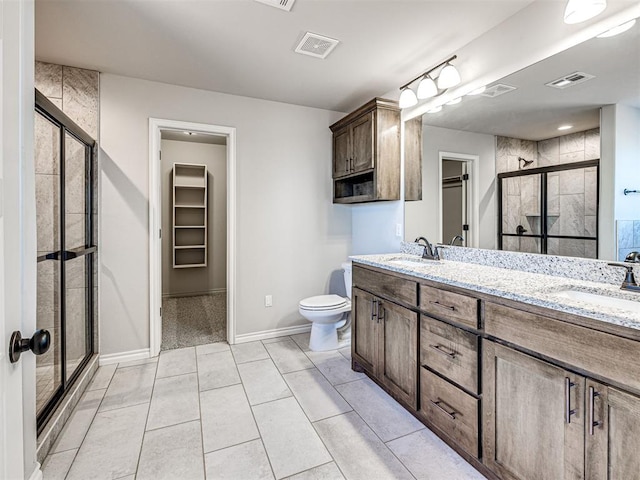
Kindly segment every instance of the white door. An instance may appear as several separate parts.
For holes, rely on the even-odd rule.
[[[8,356],[9,340],[13,331],[18,330],[27,338],[35,331],[35,305],[36,301],[35,282],[36,237],[35,224],[35,179],[33,161],[33,119],[34,111],[33,76],[34,62],[33,39],[33,3],[28,0],[0,0],[0,106],[3,114],[0,120],[0,421],[0,479],[38,478],[39,472],[35,457],[36,437],[35,412],[35,358],[29,351],[18,363],[10,364]]]

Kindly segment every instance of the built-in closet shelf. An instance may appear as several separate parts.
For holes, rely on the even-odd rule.
[[[207,165],[179,163],[174,163],[173,170],[173,268],[184,268],[207,267]]]

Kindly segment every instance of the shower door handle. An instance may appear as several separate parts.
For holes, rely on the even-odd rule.
[[[47,352],[50,346],[51,340],[51,335],[49,331],[41,329],[35,332],[31,338],[23,339],[20,331],[14,331],[11,337],[9,347],[9,358],[11,363],[15,363],[19,360],[22,353],[31,350],[36,355],[41,355]]]
[[[69,250],[62,252],[62,259],[66,261],[67,260],[75,259],[76,258],[93,253],[97,251],[97,246],[93,246],[91,247],[80,247],[75,249]]]

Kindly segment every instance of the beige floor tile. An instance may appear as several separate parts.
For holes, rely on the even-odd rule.
[[[147,364],[145,365],[137,366],[116,370],[99,409],[100,412],[149,402],[151,397],[156,369],[156,364]]]
[[[351,412],[314,423],[315,428],[333,457],[341,471],[348,480],[370,480],[375,479],[412,480],[413,476],[408,471],[386,446],[355,412]]]
[[[214,343],[196,346],[196,355],[205,355],[207,354],[224,352],[231,350],[229,344],[225,342],[218,342]]]
[[[331,461],[332,459],[313,427],[294,398],[288,398],[253,406],[255,418],[276,478],[283,478]]]
[[[333,385],[337,385],[365,378],[363,373],[354,372],[351,368],[351,362],[337,351],[319,352],[308,351],[307,355],[322,373]]]
[[[189,347],[172,350],[166,350],[161,352],[158,364],[157,378],[160,378],[196,372],[196,364],[195,347]]]
[[[65,479],[75,457],[78,449],[69,450],[59,453],[48,455],[43,463],[42,471],[43,473],[43,478],[47,480],[63,480]]]
[[[274,478],[267,456],[262,443],[260,440],[255,440],[206,454],[205,456],[206,472],[206,476],[208,480],[238,480],[242,479],[251,480],[269,480]]]
[[[108,388],[117,367],[117,364],[112,364],[110,365],[102,366],[98,368],[93,378],[87,388],[87,391],[94,390],[102,390]]]
[[[241,383],[237,368],[230,351],[197,356],[198,368],[198,374],[200,391],[204,391]]]
[[[136,480],[171,480],[182,479],[197,480],[205,478],[201,434],[199,421],[194,421],[147,432],[144,438]]]
[[[158,356],[144,359],[134,360],[126,362],[121,362],[117,364],[117,369],[147,364],[157,364],[159,357]]]
[[[292,395],[283,378],[271,360],[267,359],[244,364],[238,365],[238,369],[250,404],[254,405],[288,397]]]
[[[255,342],[251,342],[233,345],[231,347],[232,352],[236,363],[239,364],[261,360],[270,358],[269,355],[262,342],[257,341]]]
[[[156,379],[150,406],[146,429],[150,430],[195,420],[200,419],[198,381],[196,373]]]
[[[207,391],[201,393],[202,430],[204,449],[206,453],[224,448],[259,438],[259,433],[254,420],[253,415],[242,385],[235,385]]]
[[[321,466],[313,468],[287,478],[287,480],[344,480],[344,477],[335,463],[332,462]]]
[[[88,479],[97,480],[118,478],[135,473],[143,437],[148,408],[148,404],[144,404],[105,412],[99,412],[96,416],[74,461],[66,480],[84,480]]]
[[[290,337],[300,348],[302,351],[306,352],[310,351],[309,345],[310,337],[310,332],[305,333],[292,335]]]
[[[371,380],[367,378],[360,381],[339,385],[335,387],[353,408],[384,442],[394,439],[425,428],[424,425],[420,422]]]
[[[81,445],[98,409],[106,391],[107,390],[94,390],[92,391],[86,391],[82,396],[60,434],[55,444],[50,453],[55,453],[73,449],[77,450]]]
[[[486,478],[476,470],[432,432],[425,429],[397,439],[386,444],[396,456],[410,471],[418,480],[447,479],[481,480]]]
[[[265,345],[268,352],[279,371],[284,374],[305,369],[314,368],[314,364],[309,359],[293,340],[289,339],[285,339],[282,341]]]
[[[319,420],[350,411],[351,407],[336,390],[316,368],[289,373],[283,376],[293,394],[296,398],[311,422]]]

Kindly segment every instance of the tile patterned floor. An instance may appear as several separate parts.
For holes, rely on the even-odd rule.
[[[367,377],[350,370],[349,348],[328,352],[308,351],[308,333],[282,338],[231,346],[219,343],[162,352],[159,358],[101,367],[98,371],[43,465],[44,479],[154,479],[182,480],[215,479],[245,480],[272,479],[319,480],[348,479],[385,480],[390,479],[459,480],[484,478]]]

